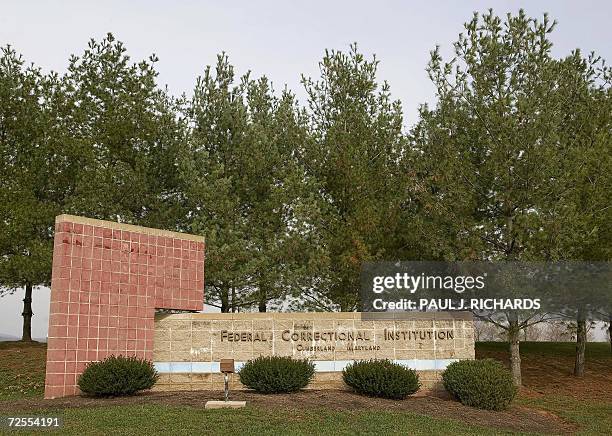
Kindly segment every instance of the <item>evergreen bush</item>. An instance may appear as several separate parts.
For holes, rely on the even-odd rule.
[[[80,390],[87,395],[100,397],[111,396],[125,396],[132,395],[138,391],[151,388],[159,378],[158,374],[152,363],[148,360],[135,357],[127,357],[121,356],[110,356],[103,360],[98,362],[92,362],[88,364],[78,380],[78,385]]]

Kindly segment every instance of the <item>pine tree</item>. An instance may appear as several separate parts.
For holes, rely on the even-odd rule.
[[[516,16],[508,15],[505,21],[490,11],[483,15],[475,14],[455,44],[455,58],[444,63],[438,49],[433,51],[428,69],[430,77],[436,88],[439,99],[434,109],[421,108],[421,121],[413,132],[416,147],[422,156],[420,172],[426,187],[422,201],[428,204],[427,216],[439,231],[432,234],[432,241],[442,246],[438,239],[450,239],[448,258],[457,260],[538,261],[560,260],[560,252],[542,251],[542,240],[552,240],[559,248],[559,232],[553,229],[555,210],[576,209],[566,194],[567,183],[576,167],[570,156],[575,146],[567,126],[572,117],[572,104],[568,102],[568,63],[552,57],[549,36],[555,25],[545,14],[543,21],[528,18],[522,10]],[[509,343],[514,384],[521,385],[519,330],[543,319],[542,313],[519,313],[510,311],[486,317],[507,331]]]
[[[70,208],[86,216],[174,230],[184,218],[180,192],[177,160],[185,143],[185,125],[178,112],[180,103],[157,85],[156,56],[137,62],[132,62],[125,46],[109,33],[102,41],[91,40],[81,56],[72,56],[65,79],[68,91],[66,100],[72,110],[67,120],[73,141],[80,145],[82,166],[78,186]]]
[[[257,307],[259,311],[266,311],[270,302],[280,302],[308,276],[304,273],[310,254],[309,231],[306,216],[312,212],[305,173],[296,163],[295,150],[304,139],[306,132],[293,96],[287,92],[276,98],[269,81],[264,77],[254,81],[247,73],[235,84],[234,70],[225,54],[218,56],[215,72],[209,66],[198,80],[188,112],[191,125],[190,148],[183,161],[182,174],[189,209],[190,231],[205,234],[207,242],[207,279],[209,304],[217,302],[223,312],[242,310]]]
[[[62,121],[66,114],[65,105],[65,90],[62,80],[55,74],[45,75],[35,66],[26,66],[23,58],[8,46],[1,51],[0,63],[0,294],[12,293],[21,288],[25,289],[22,340],[31,341],[32,300],[35,287],[50,284],[54,228],[54,219],[70,201],[75,188],[79,165],[76,151],[67,138]]]
[[[311,137],[301,153],[301,159],[309,174],[318,183],[322,217],[316,225],[329,257],[329,267],[321,274],[325,279],[315,292],[336,305],[340,310],[349,311],[359,308],[359,279],[361,266],[364,261],[414,259],[418,254],[410,238],[412,222],[407,213],[412,210],[409,199],[414,180],[407,165],[408,156],[403,131],[403,120],[400,102],[392,99],[389,85],[385,82],[379,83],[376,77],[378,62],[375,57],[368,61],[353,44],[349,52],[327,51],[320,65],[321,79],[302,78],[308,97],[308,111]]]

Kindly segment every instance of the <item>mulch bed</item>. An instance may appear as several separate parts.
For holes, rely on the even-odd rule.
[[[324,391],[309,390],[291,394],[262,395],[247,391],[236,391],[231,393],[231,400],[246,400],[249,406],[265,409],[287,410],[294,412],[306,412],[310,410],[323,410],[346,411],[350,413],[366,410],[381,410],[398,412],[407,411],[419,414],[452,419],[471,424],[523,432],[536,432],[556,434],[574,433],[576,428],[555,415],[544,411],[516,406],[504,412],[494,412],[481,410],[464,406],[452,400],[430,396],[413,397],[402,401],[369,398],[345,391]],[[184,391],[182,392],[147,392],[132,397],[97,399],[82,397],[69,397],[50,400],[30,399],[11,402],[11,409],[22,411],[38,410],[42,408],[64,409],[69,408],[137,404],[157,404],[203,408],[207,400],[213,399],[218,400],[224,398],[221,391]]]

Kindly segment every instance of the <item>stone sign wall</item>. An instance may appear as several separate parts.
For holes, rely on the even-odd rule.
[[[247,313],[225,314],[176,314],[156,316],[153,359],[161,376],[155,390],[179,390],[222,389],[223,377],[219,370],[219,359],[231,358],[235,360],[237,369],[245,362],[258,356],[278,355],[312,359],[316,366],[316,377],[309,387],[319,389],[344,387],[340,373],[346,365],[356,360],[388,358],[417,370],[426,389],[439,386],[440,374],[448,364],[458,359],[474,359],[474,337],[472,316],[468,313],[441,313],[401,313],[394,319],[367,319],[368,314],[354,313]],[[232,388],[243,388],[235,375],[231,381]]]

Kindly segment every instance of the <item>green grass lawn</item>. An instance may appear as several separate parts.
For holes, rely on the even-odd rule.
[[[267,410],[251,407],[239,410],[207,410],[188,407],[180,407],[157,405],[143,405],[121,406],[69,409],[60,414],[64,419],[63,435],[106,434],[124,435],[143,434],[151,435],[162,434],[247,434],[267,435],[288,434],[295,435],[318,434],[409,434],[418,435],[439,434],[468,435],[472,434],[495,435],[513,433],[466,424],[453,420],[441,419],[410,413],[367,411],[341,412],[310,409],[302,412],[297,404],[295,411],[279,410]],[[48,416],[53,415],[52,410],[44,411]]]
[[[46,344],[36,343],[0,342],[0,400],[8,400],[33,397],[42,397],[44,392],[45,367],[46,359]]]
[[[557,415],[569,422],[577,425],[578,429],[578,434],[591,435],[601,435],[612,434],[612,400],[607,401],[593,400],[577,400],[568,396],[558,395],[548,395],[545,397],[535,399],[522,397],[518,398],[517,403],[524,406],[548,411]]]
[[[38,414],[63,416],[65,425],[60,434],[149,434],[428,434],[517,434],[500,428],[485,428],[475,419],[451,419],[405,411],[356,409],[330,410],[295,406],[272,408],[251,405],[244,409],[234,410],[205,410],[201,407],[182,405],[168,405],[152,403],[117,405],[98,403],[94,405],[56,409],[47,406],[41,401],[40,409],[21,410],[13,406],[14,400],[41,398],[43,390],[45,345],[9,345],[0,343],[0,409],[5,409],[0,415],[29,415]],[[523,358],[526,389],[517,397],[516,404],[554,414],[576,427],[578,433],[594,435],[609,434],[612,427],[612,384],[607,374],[612,367],[612,360],[607,344],[587,344],[587,368],[592,361],[590,376],[578,383],[579,391],[574,391],[571,369],[574,347],[572,343],[522,343],[521,348]],[[501,343],[477,343],[477,356],[503,358],[508,345]],[[532,381],[541,379],[538,371],[550,375],[550,371],[559,371],[558,385],[547,387]]]

